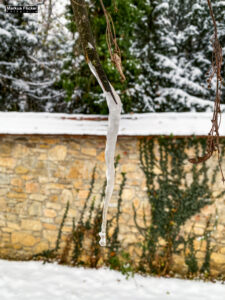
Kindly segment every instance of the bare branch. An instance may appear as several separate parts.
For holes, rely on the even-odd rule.
[[[116,104],[118,104],[116,100],[108,79],[104,71],[100,61],[99,56],[97,52],[95,43],[92,31],[85,2],[84,0],[71,0],[71,3],[74,15],[74,19],[79,33],[81,42],[87,63],[91,69],[89,62],[93,65],[96,72],[97,78],[99,78],[99,83],[102,87],[103,90],[111,94],[112,97]],[[93,68],[92,71],[93,73]]]
[[[203,162],[209,159],[212,155],[214,151],[217,151],[218,157],[218,161],[222,177],[222,181],[225,182],[225,180],[222,169],[220,159],[219,135],[219,130],[221,119],[221,110],[220,106],[221,100],[221,92],[222,78],[221,74],[222,62],[222,48],[219,41],[217,27],[215,18],[210,0],[207,0],[211,17],[213,22],[214,29],[213,44],[213,53],[211,69],[208,80],[208,88],[212,87],[211,86],[211,81],[216,73],[216,95],[214,104],[214,108],[213,117],[211,121],[212,122],[212,126],[207,139],[207,146],[206,153],[203,157],[199,157],[191,159],[189,159],[190,162],[195,164]]]

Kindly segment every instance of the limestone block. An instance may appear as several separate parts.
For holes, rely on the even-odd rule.
[[[57,231],[47,230],[43,230],[43,237],[47,240],[52,243],[55,243],[57,239],[58,232]]]
[[[34,177],[35,176],[30,174],[28,175],[23,175],[21,176],[22,180],[29,181],[27,180],[32,180]]]
[[[20,244],[13,244],[12,246],[15,250],[19,250],[22,249],[22,245]]]
[[[9,184],[10,178],[9,180],[9,175],[7,174],[2,173],[1,175],[0,173],[0,184],[3,185]]]
[[[1,197],[0,200],[0,205],[1,211],[5,210],[7,207],[7,203],[6,199]]]
[[[51,195],[48,197],[49,201],[53,202],[57,202],[59,198],[59,196],[57,195]]]
[[[42,204],[39,202],[35,201],[34,200],[28,209],[28,214],[31,216],[41,216],[42,212]]]
[[[69,144],[69,148],[74,151],[74,150],[77,151],[78,150],[79,151],[81,147],[79,142],[77,143],[73,142]]]
[[[52,202],[48,202],[46,205],[47,208],[51,208],[55,210],[61,210],[62,208],[61,204],[56,203]]]
[[[89,193],[89,191],[87,190],[80,190],[78,193],[78,199],[86,199]]]
[[[50,150],[49,151],[48,155],[49,159],[55,161],[53,160],[60,161],[65,160],[67,154],[67,150],[66,146],[60,145],[58,145],[54,147]]]
[[[22,178],[15,177],[17,178],[13,178],[10,183],[11,183],[11,185],[19,187],[22,187],[23,183],[24,182],[20,179]]]
[[[25,230],[38,231],[40,231],[42,229],[42,225],[40,221],[39,220],[27,219],[22,219],[21,224],[21,228]]]
[[[20,226],[19,223],[17,223],[9,222],[8,220],[7,225],[8,227],[13,229],[16,230],[20,230]]]
[[[127,199],[128,201],[132,200],[133,196],[134,198],[135,193],[133,189],[129,188],[125,188],[123,191],[122,195],[122,199],[126,201]]]
[[[199,236],[203,236],[204,232],[204,228],[194,227],[194,233]]]
[[[88,147],[82,147],[81,152],[82,153],[86,155],[92,156],[96,156],[97,153],[96,148]]]
[[[71,232],[72,230],[72,226],[64,226],[62,230],[64,232]]]
[[[38,241],[37,239],[33,237],[34,236],[30,234],[25,232],[12,232],[11,239],[12,244],[16,244],[18,243],[24,246],[26,246],[30,247],[36,244]]]
[[[224,267],[224,271],[225,269],[225,255],[223,254],[218,253],[214,252],[211,255],[211,259],[212,263],[216,265],[220,265]]]
[[[0,146],[0,150],[1,156],[10,156],[12,151],[12,145],[14,144],[10,143],[5,143],[7,144],[1,143]]]
[[[49,245],[47,241],[41,241],[41,242],[37,244],[34,248],[34,254],[44,252],[42,251],[47,250],[49,249]]]
[[[41,194],[30,194],[29,198],[32,200],[36,200],[41,202],[45,200],[46,198],[46,196]]]
[[[173,257],[173,262],[172,267],[173,271],[178,272],[176,273],[186,274],[188,269],[187,265],[185,264],[185,260],[183,256],[177,255],[174,254]]]
[[[77,216],[77,210],[73,209],[69,209],[68,214],[68,216],[73,218]]]
[[[26,189],[26,193],[38,193],[40,189],[39,184],[35,182],[27,182],[25,187]]]
[[[52,183],[48,183],[50,184],[47,184],[43,186],[45,190],[52,190],[56,189],[56,190],[60,189],[64,189],[65,188],[64,184]]]
[[[121,220],[124,221],[122,222],[126,224],[130,222],[129,221],[131,217],[131,215],[129,214],[122,214],[121,216]]]
[[[6,226],[6,221],[5,220],[1,220],[0,218],[0,227],[2,227]]]
[[[60,142],[60,138],[53,137],[47,138],[49,137],[45,137],[44,140],[45,143],[48,144],[52,145],[56,144]]]
[[[48,176],[38,176],[38,179],[39,183],[49,183],[50,181],[50,180]]]
[[[16,164],[16,160],[13,158],[4,157],[0,157],[0,166],[8,168],[14,168]]]
[[[196,254],[196,258],[199,259],[204,259],[206,254],[206,253],[201,251],[197,251]]]
[[[100,152],[96,158],[98,158],[96,159],[102,162],[105,162],[105,152],[103,151],[101,152]]]
[[[27,156],[30,152],[29,148],[26,146],[22,144],[16,144],[13,148],[12,155],[13,153],[13,157],[17,157],[15,158]]]
[[[121,168],[121,171],[126,173],[133,172],[137,171],[138,167],[136,164],[132,164],[131,163],[127,164],[123,164]]]
[[[67,203],[68,201],[71,202],[73,201],[73,195],[71,191],[67,189],[64,189],[61,194],[60,198],[63,203]]]
[[[57,213],[56,214],[55,210],[51,209],[44,209],[44,216],[49,218],[53,218],[56,217]]]
[[[38,156],[38,160],[47,160],[48,157],[46,153],[42,153]]]
[[[27,168],[21,165],[17,166],[15,169],[15,173],[18,174],[27,174],[29,171]]]
[[[7,227],[3,227],[5,228],[1,228],[2,232],[6,232],[10,233],[14,231],[14,229]]]
[[[22,200],[27,198],[27,195],[24,193],[17,193],[9,192],[8,194],[7,192],[7,197],[10,198],[17,199],[18,201],[22,199]]]
[[[68,176],[69,179],[76,179],[80,177],[80,173],[77,167],[74,167],[70,168]]]
[[[41,149],[47,149],[45,150],[50,149],[51,145],[47,144],[40,144],[39,147]]]
[[[50,230],[56,230],[54,231],[58,230],[58,227],[56,225],[47,223],[44,223],[43,226],[45,229]]]

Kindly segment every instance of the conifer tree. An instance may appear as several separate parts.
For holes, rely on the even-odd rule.
[[[62,44],[57,35],[49,42],[44,45],[43,41],[44,39],[38,30],[38,22],[34,15],[30,14],[25,14],[19,13],[13,14],[5,12],[5,5],[0,4],[0,41],[1,45],[0,58],[0,109],[3,111],[55,111],[60,101],[64,103],[64,91],[59,89],[56,85],[57,77],[60,72],[60,56],[57,57],[57,52],[59,48],[58,44]],[[30,1],[21,1],[20,5],[30,5]],[[19,4],[11,1],[10,4]]]
[[[0,57],[0,110],[25,110],[26,103],[28,99],[28,94],[30,90],[30,74],[32,70],[32,64],[30,64],[29,57],[33,50],[38,45],[38,40],[35,35],[36,25],[29,14],[11,14],[5,12],[5,5],[0,4],[0,42],[1,46]]]
[[[182,1],[174,0],[151,0],[145,1],[143,22],[138,25],[138,39],[140,42],[136,43],[135,50],[138,57],[141,57],[143,69],[139,78],[140,89],[142,92],[142,97],[146,99],[146,110],[151,111],[199,111],[212,110],[215,91],[215,81],[211,89],[208,88],[207,79],[207,73],[211,66],[212,46],[210,41],[213,33],[213,27],[206,0],[186,0]],[[214,4],[216,19],[220,29],[220,39],[222,44],[224,32],[223,28],[225,12],[224,1],[219,1]],[[222,98],[224,102],[224,94]]]
[[[140,62],[133,56],[131,47],[134,39],[134,29],[136,21],[139,16],[139,12],[133,0],[115,1],[108,0],[104,2],[106,9],[111,15],[115,25],[117,40],[119,46],[122,54],[122,59],[124,71],[127,78],[125,82],[121,83],[120,76],[113,64],[111,63],[106,38],[106,20],[100,4],[91,5],[89,10],[91,23],[95,37],[99,55],[104,68],[109,77],[110,81],[119,93],[123,103],[124,112],[128,112],[141,105],[136,101],[135,88],[135,77],[140,71]],[[59,83],[67,92],[67,101],[72,101],[74,112],[96,113],[107,114],[107,106],[105,102],[104,97],[94,77],[90,73],[89,69],[84,60],[77,33],[75,24],[73,19],[71,7],[68,5],[66,17],[68,21],[67,26],[73,38],[68,44],[69,52],[65,52],[64,63],[64,69],[61,75],[61,79]]]

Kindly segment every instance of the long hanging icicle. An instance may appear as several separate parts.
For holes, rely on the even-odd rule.
[[[112,194],[114,186],[114,175],[115,177],[114,160],[115,150],[118,132],[119,128],[120,116],[122,106],[120,98],[110,83],[102,67],[96,48],[88,16],[86,5],[84,0],[71,0],[71,4],[73,9],[74,17],[80,37],[81,42],[84,52],[86,60],[92,73],[93,73],[102,89],[106,98],[107,103],[109,110],[109,114],[107,136],[105,153],[106,165],[106,176],[107,182],[105,194],[103,213],[102,222],[101,232],[99,233],[100,237],[100,245],[105,247],[106,243],[106,233],[107,215],[108,207]]]
[[[105,151],[106,169],[106,177],[107,181],[105,195],[103,211],[102,220],[101,232],[99,233],[100,237],[100,242],[99,242],[101,246],[106,246],[106,236],[107,214],[108,208],[111,197],[113,192],[115,172],[114,163],[115,150],[118,132],[119,131],[120,115],[122,107],[121,101],[119,96],[111,85],[110,85],[114,98],[112,97],[111,93],[105,91],[104,87],[97,73],[95,68],[91,62],[88,63],[90,69],[97,80],[103,91],[106,98],[107,103],[109,111],[108,125],[106,145]],[[112,100],[115,98],[116,102]]]
[[[101,238],[99,242],[101,246],[106,246],[106,234],[107,214],[109,202],[111,198],[113,192],[114,184],[115,173],[114,162],[115,150],[119,126],[121,109],[122,107],[120,98],[113,88],[111,85],[111,87],[117,101],[117,104],[114,103],[110,94],[106,92],[106,97],[107,103],[109,110],[109,115],[108,124],[107,137],[105,153],[106,167],[106,176],[107,182],[105,196],[102,220],[101,232],[99,234]]]

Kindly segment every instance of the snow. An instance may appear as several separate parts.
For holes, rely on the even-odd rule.
[[[70,114],[46,113],[29,113],[7,112],[0,112],[0,134],[41,134],[58,135],[62,134],[69,135],[83,135],[106,136],[107,132],[108,120],[108,116],[98,115]],[[196,135],[198,136],[207,135],[211,126],[212,113],[207,113],[203,112],[199,113],[154,113],[132,114],[125,114],[121,116],[119,135],[122,136],[141,136],[164,135],[168,135],[172,134],[176,136],[183,136]],[[225,113],[223,113],[220,131],[220,136],[225,136]]]
[[[9,38],[13,37],[12,36],[11,33],[10,33],[6,30],[2,28],[0,28],[0,35],[4,35],[8,37]]]
[[[127,280],[121,273],[106,269],[90,269],[66,267],[55,264],[46,264],[44,265],[40,262],[20,262],[0,260],[0,278],[1,300],[63,300],[121,300],[181,300],[224,300],[225,286],[218,282],[216,283],[166,278],[144,277],[137,275]]]

